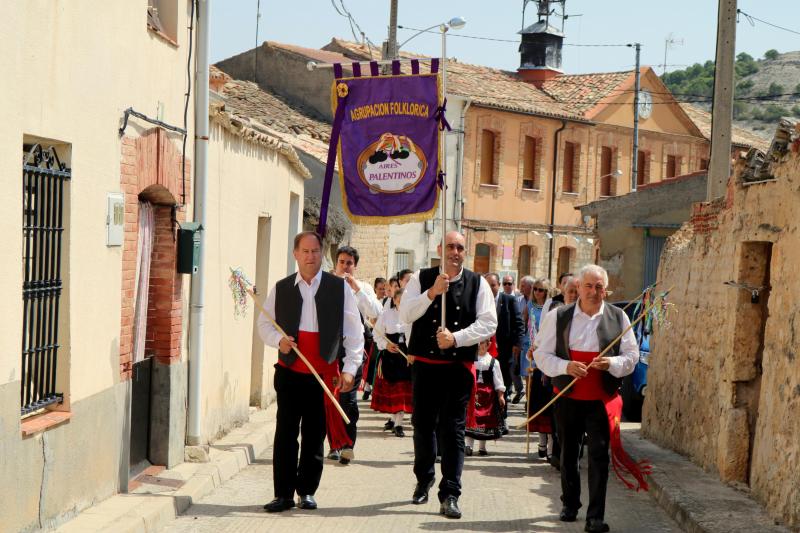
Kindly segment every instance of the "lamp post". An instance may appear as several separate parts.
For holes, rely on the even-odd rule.
[[[419,35],[438,27],[441,34],[441,75],[442,95],[443,101],[446,100],[447,90],[447,70],[446,37],[447,32],[451,29],[460,30],[466,25],[466,20],[462,17],[454,17],[447,22],[440,23],[419,31],[406,40],[398,46],[398,50],[404,45]],[[447,192],[446,180],[447,160],[447,145],[446,134],[443,134],[443,140],[440,144],[440,158],[441,164],[445,171],[443,178],[441,209],[441,243],[440,268],[444,273],[444,258],[446,250]],[[442,310],[441,323],[444,328],[446,318],[445,299],[442,297]]]
[[[619,169],[617,169],[612,172],[607,174],[602,175],[598,177],[598,181],[601,182],[601,187],[602,185],[602,179],[609,177],[614,178],[618,178],[622,175],[622,171]]]

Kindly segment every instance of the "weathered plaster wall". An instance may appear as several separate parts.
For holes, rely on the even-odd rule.
[[[765,504],[770,512],[794,527],[800,526],[800,394],[800,368],[796,357],[800,347],[800,308],[793,276],[800,257],[800,231],[797,224],[800,189],[800,154],[792,152],[775,171],[777,181],[745,187],[730,182],[727,199],[713,204],[696,204],[691,221],[670,238],[661,260],[659,278],[665,287],[674,287],[669,299],[674,305],[669,328],[662,328],[655,337],[649,372],[648,399],[644,407],[643,433],[649,438],[684,454],[707,469],[717,472],[723,480],[749,483],[753,496]],[[723,285],[728,280],[758,285],[766,254],[770,262],[768,283],[773,288],[762,296],[759,304],[751,303],[749,292]],[[763,320],[763,344],[759,340]]]

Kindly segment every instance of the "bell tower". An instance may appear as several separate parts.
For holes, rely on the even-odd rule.
[[[528,2],[535,1],[538,6],[537,13],[538,20],[533,24],[520,30],[521,40],[519,49],[520,55],[520,66],[517,73],[523,80],[532,83],[537,86],[541,86],[544,82],[564,73],[561,69],[564,33],[550,24],[550,18],[554,13],[556,4],[561,4],[563,9],[566,0],[524,0],[523,11],[523,25],[524,23],[524,10]]]

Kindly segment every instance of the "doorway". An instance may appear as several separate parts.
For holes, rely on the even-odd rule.
[[[473,267],[473,271],[480,274],[488,273],[490,270],[491,246],[487,244],[480,243],[476,245]]]
[[[259,312],[253,312],[253,326],[251,364],[250,405],[261,408],[265,407],[269,402],[267,397],[272,388],[265,375],[265,367],[268,371],[268,366],[264,362],[265,346],[258,330],[258,324]],[[271,225],[271,217],[259,217],[257,231],[255,285],[258,291],[258,296],[262,301],[266,298],[269,287],[269,272]]]

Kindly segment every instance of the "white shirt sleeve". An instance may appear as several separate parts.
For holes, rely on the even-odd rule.
[[[374,341],[376,345],[379,350],[385,350],[387,347],[387,340],[385,337],[385,328],[384,321],[386,314],[381,314],[378,318],[373,328]]]
[[[550,377],[567,374],[567,369],[568,361],[561,358],[555,355],[556,343],[556,333],[557,311],[553,310],[547,314],[543,320],[536,337],[536,345],[533,356],[536,366],[541,372]]]
[[[405,323],[411,324],[425,314],[432,301],[427,295],[427,291],[422,292],[419,279],[420,271],[416,271],[412,276],[406,285],[405,290],[402,296],[399,312],[400,312],[400,320]]]
[[[498,391],[505,392],[506,388],[504,384],[500,367],[499,361],[496,361],[493,367],[493,381],[495,390]]]
[[[342,372],[355,375],[358,368],[361,364],[363,360],[364,342],[364,330],[360,315],[353,292],[347,283],[343,281],[344,289],[343,330],[345,354]]]
[[[283,336],[275,327],[265,315],[261,311],[257,323],[259,334],[263,342],[267,345],[275,348],[279,348],[279,344]],[[277,289],[273,286],[264,305],[264,309],[274,320],[275,314],[275,293]]]
[[[476,304],[476,320],[467,327],[453,333],[454,338],[456,342],[456,347],[463,347],[477,345],[480,341],[489,339],[495,333],[497,326],[497,317],[495,300],[487,281],[485,278],[481,277],[479,289]]]
[[[377,298],[372,287],[367,283],[358,282],[360,289],[355,295],[358,308],[363,316],[368,319],[375,319],[381,314],[382,306],[380,302]]]
[[[639,353],[638,344],[634,332],[631,328],[623,336],[620,342],[620,352],[618,356],[610,358],[610,365],[608,371],[614,377],[621,378],[632,373],[639,359]],[[627,315],[623,313],[623,331],[630,325],[630,321]]]

